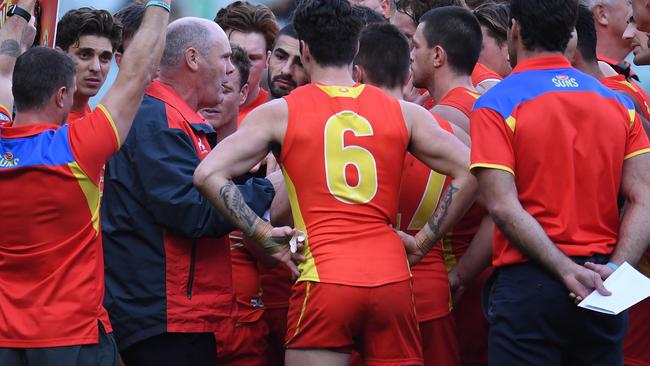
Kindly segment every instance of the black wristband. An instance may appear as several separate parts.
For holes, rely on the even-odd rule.
[[[14,15],[17,15],[23,18],[29,23],[32,17],[30,13],[24,9],[19,7],[16,5],[12,5],[9,9],[7,14],[9,18],[10,17]]]

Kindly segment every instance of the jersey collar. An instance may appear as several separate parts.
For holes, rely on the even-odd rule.
[[[563,56],[544,56],[542,57],[537,57],[525,60],[517,64],[517,66],[513,69],[512,74],[526,71],[537,70],[557,69],[566,68],[572,68],[571,64],[567,58]]]
[[[20,138],[34,136],[48,130],[56,130],[62,126],[48,123],[36,123],[34,124],[24,125],[14,126],[16,125],[8,126],[4,126],[0,125],[0,138]]]
[[[195,111],[169,86],[157,80],[154,80],[147,89],[146,94],[152,97],[160,100],[177,110],[189,123],[204,123],[203,118]]]

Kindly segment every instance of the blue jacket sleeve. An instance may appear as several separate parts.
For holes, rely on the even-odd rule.
[[[147,206],[156,222],[170,230],[191,238],[210,237],[220,237],[236,229],[222,214],[207,201],[193,185],[193,173],[200,162],[190,138],[184,131],[160,126],[161,128],[138,130],[132,158],[134,169],[142,186],[144,194],[142,200]],[[275,193],[271,182],[266,179],[253,178],[238,187],[248,205],[260,216],[269,208]]]

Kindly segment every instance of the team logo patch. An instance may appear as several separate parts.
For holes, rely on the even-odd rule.
[[[575,78],[570,78],[569,76],[565,75],[556,75],[552,80],[553,84],[557,87],[562,88],[574,88],[579,87],[579,83],[577,82]]]
[[[13,160],[14,157],[12,153],[10,152],[5,152],[4,157],[5,159],[10,161]]]
[[[347,93],[351,90],[349,88],[345,87],[341,87],[340,86],[339,91],[343,93]]]
[[[9,168],[17,166],[19,162],[19,159],[14,156],[11,152],[3,152],[5,153],[0,156],[0,168]]]

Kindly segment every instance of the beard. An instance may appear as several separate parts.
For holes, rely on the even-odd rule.
[[[269,72],[268,80],[269,90],[271,94],[275,98],[279,98],[283,97],[287,95],[298,86],[296,82],[290,76],[278,75],[272,78]],[[275,88],[274,83],[278,81],[282,81],[289,85],[289,89],[276,87]]]

